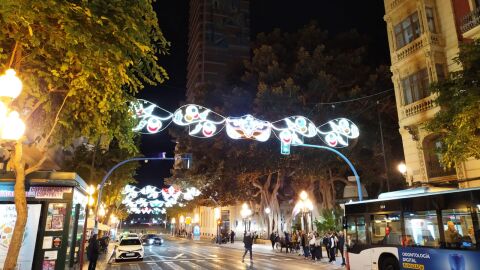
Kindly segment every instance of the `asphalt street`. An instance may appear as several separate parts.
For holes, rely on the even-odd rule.
[[[299,256],[286,256],[279,254],[255,253],[255,244],[253,248],[253,262],[250,261],[247,255],[243,264],[241,260],[243,254],[242,250],[234,248],[229,248],[225,245],[220,246],[203,242],[195,242],[183,239],[165,239],[163,246],[145,246],[145,257],[143,261],[129,261],[115,262],[112,260],[98,265],[97,269],[124,270],[152,269],[171,270],[204,269],[262,269],[300,269],[304,270],[313,269],[345,269],[337,265],[332,265],[325,262],[314,262],[306,260]]]

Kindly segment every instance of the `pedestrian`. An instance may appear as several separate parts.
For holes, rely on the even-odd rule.
[[[315,261],[316,254],[315,253],[315,243],[316,239],[314,233],[312,232],[310,233],[309,234],[309,247],[311,255],[313,261]]]
[[[344,234],[341,230],[338,237],[337,249],[339,250],[339,251],[342,257],[342,266],[346,265],[345,262],[344,251],[345,239]]]
[[[322,257],[322,239],[318,233],[316,231],[315,233],[315,237],[316,235],[315,242],[315,256],[317,261],[321,261]]]
[[[245,251],[242,258],[242,262],[244,262],[245,255],[246,255],[248,251],[250,254],[250,258],[251,264],[253,261],[252,251],[253,239],[250,233],[251,232],[246,232],[248,233],[245,233],[243,241],[245,249]]]
[[[308,241],[308,237],[306,233],[302,230],[301,233],[301,244],[304,254],[305,259],[307,259],[309,256]]]
[[[100,251],[99,253],[99,245],[97,239],[97,235],[95,232],[90,239],[88,247],[87,248],[87,257],[89,261],[89,263],[88,270],[94,270],[96,269],[96,265]]]
[[[274,250],[276,235],[275,231],[274,233],[273,231],[270,236],[271,246],[272,244],[272,249]]]
[[[288,232],[285,231],[284,233],[285,235],[285,243],[286,253],[289,253],[289,248],[291,244],[291,238]],[[291,253],[291,249],[290,247],[290,251]]]
[[[232,243],[233,244],[234,243],[235,233],[232,229],[230,235],[231,244]]]
[[[328,248],[330,256],[330,260],[329,261],[330,263],[334,263],[336,260],[335,256],[336,238],[334,234],[335,233],[330,233],[329,240],[329,246]]]

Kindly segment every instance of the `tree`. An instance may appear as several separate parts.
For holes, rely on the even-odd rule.
[[[470,43],[463,44],[460,48],[459,54],[454,61],[462,67],[462,69],[451,73],[449,77],[432,85],[431,89],[436,96],[435,102],[441,109],[426,125],[427,130],[437,135],[442,146],[437,149],[441,155],[440,160],[444,167],[450,168],[461,162],[465,161],[470,158],[480,159],[480,84],[479,80],[480,72],[480,40],[477,39]]]
[[[29,131],[24,138],[17,143],[9,166],[16,172],[15,197],[17,218],[4,269],[14,269],[21,243],[27,218],[24,184],[25,176],[43,166],[48,151],[58,146],[67,146],[77,139],[82,138],[90,142],[98,142],[104,148],[114,139],[118,140],[119,147],[130,152],[136,151],[132,127],[134,123],[126,104],[144,85],[160,83],[168,78],[164,69],[157,64],[158,57],[168,52],[169,43],[165,40],[158,24],[151,0],[138,0],[134,6],[130,1],[57,1],[5,0],[0,2],[0,61],[6,63],[0,67],[2,71],[9,67],[14,68],[24,84],[24,90],[20,97],[11,105],[21,112]],[[43,153],[43,157],[34,164],[27,165],[23,153],[23,142]]]

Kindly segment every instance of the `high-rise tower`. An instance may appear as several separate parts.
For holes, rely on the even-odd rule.
[[[187,98],[191,96],[191,93],[196,87],[205,83],[218,83],[223,81],[229,66],[244,59],[248,59],[250,50],[249,37],[249,0],[190,0],[189,27],[187,81]]]

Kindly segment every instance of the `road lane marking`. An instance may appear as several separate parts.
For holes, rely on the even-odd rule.
[[[185,270],[185,269],[179,266],[173,262],[165,262],[165,264],[166,264],[171,268],[175,270]]]
[[[184,253],[180,253],[182,254],[178,254],[177,256],[173,257],[173,259],[177,259],[184,255]]]

